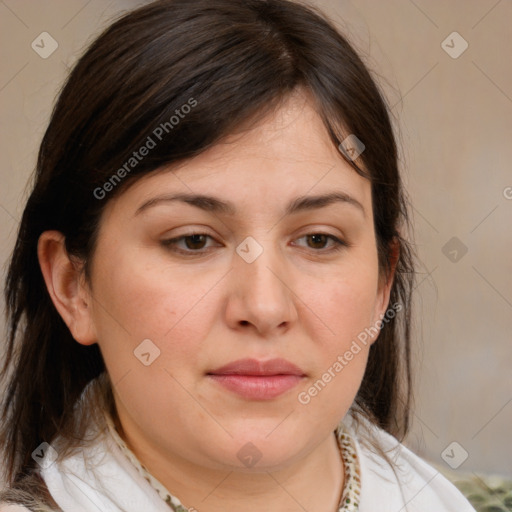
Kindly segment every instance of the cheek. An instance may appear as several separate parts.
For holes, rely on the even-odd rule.
[[[358,269],[354,268],[349,272],[345,272],[338,278],[332,279],[328,286],[323,286],[311,300],[311,308],[323,321],[327,333],[324,337],[327,345],[340,350],[349,342],[371,324],[375,307],[377,283],[377,274],[372,266],[364,267],[362,266]]]
[[[345,374],[364,372],[369,344],[361,342],[366,329],[371,325],[371,319],[373,311],[373,304],[375,297],[368,289],[359,286],[354,288],[346,287],[332,292],[333,301],[328,310],[331,325],[331,329],[334,334],[330,336],[325,353],[328,359],[323,362],[329,367],[342,356],[343,370]]]
[[[312,375],[297,400],[306,407],[307,412],[314,415],[318,409],[330,410],[335,417],[342,416],[350,406],[359,388],[366,366],[370,345],[367,330],[371,326],[377,281],[377,274],[371,266],[361,267],[334,280],[329,286],[323,286],[321,293],[317,292],[309,295],[310,300],[309,307],[322,322],[311,322],[310,340],[314,340],[314,349],[318,358]]]
[[[127,368],[139,367],[140,363],[134,356],[134,351],[144,340],[149,339],[159,349],[158,365],[167,367],[176,366],[180,360],[182,366],[188,360],[193,361],[198,349],[196,340],[204,339],[204,332],[209,324],[201,302],[215,282],[210,283],[207,278],[195,282],[176,267],[156,265],[139,251],[112,251],[108,260],[103,259],[95,277],[96,281],[94,307],[94,322],[98,333],[100,345],[107,364],[110,362],[113,371],[121,372]]]

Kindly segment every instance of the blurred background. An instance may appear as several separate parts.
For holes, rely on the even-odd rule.
[[[309,4],[321,8],[333,20],[361,54],[382,87],[394,118],[401,151],[401,167],[412,204],[416,246],[422,265],[417,272],[414,361],[416,372],[416,406],[412,430],[405,443],[464,487],[467,495],[483,489],[490,495],[485,510],[512,510],[512,498],[505,480],[512,480],[512,153],[512,4],[509,0],[387,0],[310,0]],[[36,160],[37,150],[57,94],[68,71],[88,43],[119,14],[147,2],[132,0],[43,0],[0,0],[1,67],[0,90],[1,131],[0,144],[0,260],[3,279]]]

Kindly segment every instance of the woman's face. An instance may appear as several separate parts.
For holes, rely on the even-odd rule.
[[[295,94],[274,114],[258,125],[226,140],[186,163],[143,177],[105,207],[92,267],[89,317],[112,381],[120,422],[136,453],[182,461],[218,469],[234,468],[277,469],[305,456],[330,435],[352,404],[363,377],[370,341],[360,343],[356,337],[374,324],[386,310],[390,285],[380,286],[370,183],[355,172],[334,148],[320,119],[306,96]],[[300,369],[295,373],[283,366],[267,367],[268,376],[255,376],[251,370],[266,369],[256,363],[282,358]],[[256,360],[252,367],[239,367],[237,376],[217,369],[241,359]],[[318,201],[310,198],[336,193],[349,200]],[[210,197],[191,201],[169,199],[179,194]]]

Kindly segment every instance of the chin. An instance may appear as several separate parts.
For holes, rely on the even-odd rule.
[[[287,432],[283,430],[281,432],[273,431],[279,423],[274,421],[271,428],[263,428],[237,433],[231,431],[234,437],[226,440],[222,445],[222,450],[218,455],[218,462],[229,467],[233,471],[255,473],[259,472],[276,471],[283,469],[297,458],[298,451],[302,449],[301,440]]]

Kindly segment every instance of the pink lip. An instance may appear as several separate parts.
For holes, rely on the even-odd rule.
[[[227,389],[245,398],[259,400],[272,399],[282,394],[297,385],[305,375],[303,371],[295,365],[283,359],[274,359],[267,361],[260,361],[253,359],[241,359],[210,372],[206,375]]]

